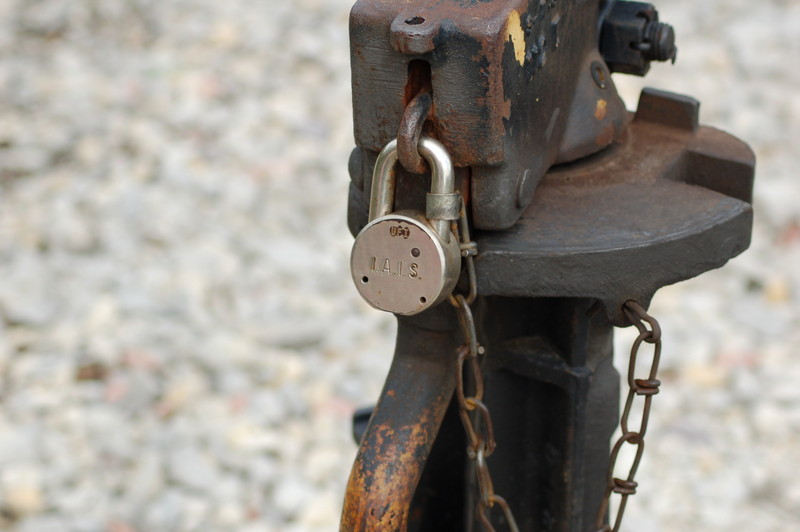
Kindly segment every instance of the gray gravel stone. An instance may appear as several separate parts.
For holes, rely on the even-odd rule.
[[[179,448],[171,452],[169,456],[168,469],[171,479],[188,488],[202,492],[212,490],[219,478],[219,473],[215,464],[210,456],[199,450],[188,446]]]

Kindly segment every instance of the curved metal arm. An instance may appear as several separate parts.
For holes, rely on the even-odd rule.
[[[455,388],[456,353],[452,332],[427,331],[414,328],[412,333],[402,319],[398,327],[398,339],[395,355],[381,396],[362,441],[348,482],[340,528],[341,532],[384,531],[403,531],[407,530],[409,509],[421,475]]]

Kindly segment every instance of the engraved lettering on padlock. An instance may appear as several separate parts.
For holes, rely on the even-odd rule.
[[[419,264],[415,263],[406,264],[402,261],[398,261],[395,268],[392,267],[391,260],[388,258],[384,259],[381,264],[384,265],[380,268],[376,268],[376,264],[378,264],[378,257],[373,256],[370,261],[369,271],[392,275],[407,278],[420,280],[419,273]],[[369,282],[364,280],[362,275],[362,282]]]
[[[432,170],[428,212],[435,212],[435,220],[418,211],[393,212],[394,196],[394,167],[397,160],[396,141],[390,142],[379,154],[373,176],[369,221],[356,238],[351,256],[351,269],[354,282],[360,294],[373,307],[398,314],[413,315],[439,303],[451,293],[460,272],[460,250],[457,237],[451,231],[451,221],[457,219],[461,198],[454,190],[454,180],[452,164],[444,147],[434,139],[422,138],[419,147],[420,153],[426,158]]]

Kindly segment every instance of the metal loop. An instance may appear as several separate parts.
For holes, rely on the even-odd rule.
[[[613,471],[617,461],[620,450],[625,443],[638,447],[633,462],[627,476],[628,480],[633,480],[642,457],[644,448],[644,441],[640,434],[635,432],[629,432],[622,435],[613,447],[611,454],[610,466],[608,473],[608,486],[613,489],[614,483],[614,478]]]
[[[456,398],[459,405],[459,412],[470,442],[469,447],[476,448],[478,441],[477,435],[472,425],[472,421],[467,412],[467,407],[463,371],[464,363],[470,352],[469,348],[466,344],[459,348],[457,363],[456,386]]]
[[[627,378],[629,387],[634,388],[638,388],[635,377],[635,373],[638,356],[641,345],[651,333],[649,330],[644,333],[642,333],[634,340],[631,351]],[[648,373],[648,379],[643,382],[656,381],[657,374],[660,362],[662,344],[660,341],[653,343],[653,354],[649,372]]]
[[[418,151],[418,146],[422,133],[425,121],[429,118],[432,105],[432,97],[429,89],[424,88],[407,105],[402,116],[397,135],[398,143],[398,158],[403,167],[408,171],[415,174],[424,174],[427,169],[426,163]]]
[[[623,306],[623,312],[631,323],[642,333],[647,330],[644,322],[649,325],[652,332],[652,343],[661,339],[661,329],[659,324],[656,319],[649,315],[645,309],[637,302],[633,300],[628,300]]]
[[[459,349],[457,367],[456,398],[459,405],[459,412],[468,440],[468,448],[473,451],[477,451],[482,441],[477,431],[468,412],[474,410],[479,405],[484,406],[480,399],[483,395],[483,384],[480,375],[480,369],[477,365],[477,358],[470,355],[470,350],[466,344]],[[464,363],[469,357],[476,389],[474,396],[467,397],[464,390]],[[492,432],[492,445],[494,445],[493,434]],[[475,373],[477,367],[478,374]]]
[[[459,408],[459,415],[462,421],[468,440],[468,444],[467,449],[471,459],[475,459],[475,453],[481,444],[481,440],[476,431],[469,415],[466,410]]]
[[[652,401],[652,395],[645,395],[644,399],[639,431],[630,431],[628,425],[630,414],[632,410],[635,398],[639,396],[635,389],[630,389],[626,401],[620,421],[620,426],[623,434],[632,433],[637,433],[642,439],[645,436],[648,426]]]
[[[598,521],[601,525],[605,520],[608,509],[608,500],[612,493],[618,493],[622,496],[620,502],[612,532],[618,532],[619,528],[621,524],[628,498],[632,494],[620,493],[618,492],[618,479],[613,476],[613,472],[621,447],[626,443],[637,446],[637,451],[625,482],[633,482],[635,476],[642,458],[644,449],[644,441],[639,433],[630,432],[623,435],[616,443],[612,451],[611,456],[608,475],[608,481],[604,505],[601,508],[603,514],[598,516]]]
[[[486,452],[485,442],[481,442],[476,452],[475,465],[479,491],[481,498],[481,504],[489,508],[491,507],[494,494],[493,484],[489,470],[485,460],[486,456]]]
[[[470,356],[475,357],[479,354],[479,345],[477,339],[474,318],[468,300],[463,295],[459,294],[454,296],[450,296],[451,303],[458,308],[458,318],[465,338],[469,345]]]
[[[480,400],[470,396],[465,402],[469,411],[476,410],[481,414],[481,419],[483,423],[483,430],[485,437],[481,439],[485,444],[485,456],[487,457],[491,456],[496,448],[496,442],[494,437],[493,424],[490,413],[487,406]]]

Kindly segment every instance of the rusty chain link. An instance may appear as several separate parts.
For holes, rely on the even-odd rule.
[[[475,272],[473,258],[477,253],[476,244],[470,240],[465,207],[462,202],[461,215],[459,223],[462,255],[466,263],[469,282],[469,290],[466,296],[459,294],[450,296],[451,303],[456,307],[459,321],[464,335],[465,342],[458,350],[456,373],[456,397],[458,404],[460,417],[466,433],[468,442],[467,453],[470,459],[474,461],[475,473],[480,497],[477,509],[477,516],[486,532],[495,532],[490,520],[489,512],[495,505],[500,508],[505,518],[509,530],[515,532],[519,530],[510,507],[503,497],[495,493],[490,472],[486,460],[494,451],[496,446],[491,415],[488,408],[483,401],[484,383],[479,356],[486,352],[478,341],[474,319],[470,306],[477,296]],[[464,372],[466,365],[471,377],[470,381],[474,389],[471,395],[467,395]]]
[[[620,527],[629,496],[635,495],[638,485],[634,479],[644,453],[644,439],[647,431],[653,395],[657,395],[661,382],[656,378],[661,354],[661,331],[659,323],[637,302],[628,300],[623,307],[624,314],[632,325],[638,329],[639,334],[632,344],[627,376],[628,387],[629,391],[620,421],[621,435],[612,449],[609,460],[607,488],[595,522],[596,532],[618,532]],[[613,476],[620,451],[626,443],[636,447],[636,453],[627,476],[623,479]],[[635,371],[640,349],[643,343],[653,344],[653,353],[649,372],[646,379],[635,379]],[[642,415],[638,430],[630,430],[629,419],[637,397],[643,397]],[[610,501],[614,494],[620,495],[620,500],[613,526],[606,523],[610,508]]]

